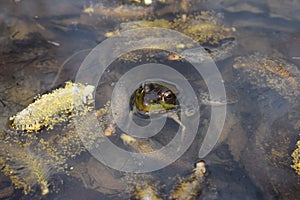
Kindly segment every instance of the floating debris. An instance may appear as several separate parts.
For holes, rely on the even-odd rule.
[[[209,105],[216,106],[225,105],[234,104],[238,102],[238,99],[234,98],[236,99],[226,99],[228,98],[223,99],[219,98],[213,99],[211,99],[209,94],[207,93],[201,93],[200,98],[200,103],[204,105]]]
[[[165,19],[148,20],[144,19],[142,20],[137,21],[133,21],[125,22],[120,24],[118,29],[114,31],[105,33],[106,38],[107,37],[111,37],[117,35],[118,35],[123,31],[125,31],[140,28],[146,28],[157,27],[169,29],[172,29],[172,22],[169,21]]]
[[[156,0],[156,6],[154,11],[156,16],[165,16],[170,14],[187,13],[191,12],[192,11],[191,8],[192,1],[190,0]]]
[[[258,53],[254,53],[254,54],[246,56],[236,58],[233,67],[241,71],[244,78],[256,87],[261,88],[269,88],[274,90],[285,99],[291,102],[295,101],[300,93],[299,84],[300,73],[299,72],[297,66],[289,63],[281,59],[268,56]]]
[[[59,157],[59,153],[46,142],[43,140],[37,143],[32,141],[25,143],[20,142],[16,139],[9,138],[10,142],[4,141],[0,142],[0,162],[1,170],[5,175],[9,177],[14,185],[16,189],[23,189],[25,196],[35,189],[36,185],[40,187],[41,193],[43,195],[49,194],[49,180],[50,176],[57,172],[61,171],[66,160]]]
[[[115,131],[115,125],[113,124],[109,124],[107,128],[105,130],[104,135],[106,136],[110,136],[115,133],[116,129]]]
[[[58,131],[52,131],[56,134],[50,134],[53,135],[49,140],[49,144],[50,142],[54,148],[55,147],[59,153],[60,157],[65,159],[69,158],[73,158],[79,155],[86,150],[86,149],[77,133],[76,128],[73,123],[72,124],[65,127],[62,130]]]
[[[44,134],[50,135],[47,141],[52,144],[53,147],[56,148],[59,153],[60,157],[67,159],[70,158],[74,158],[79,155],[83,152],[92,148],[97,148],[97,146],[102,144],[104,135],[107,136],[111,136],[106,134],[113,134],[115,130],[114,129],[115,124],[112,121],[110,117],[111,111],[109,108],[109,103],[106,103],[103,108],[100,109],[95,112],[89,112],[85,114],[87,115],[77,117],[69,121],[68,125],[61,127],[57,127],[56,129],[48,131],[49,130],[45,130],[41,133]],[[105,135],[96,134],[100,129],[102,129]]]
[[[204,178],[204,174],[206,173],[205,161],[199,161],[196,165],[196,166],[192,175],[185,181],[181,181],[176,185],[169,198],[169,199],[176,200],[193,200],[197,198],[200,194],[203,189]]]
[[[156,151],[156,147],[155,149],[153,142],[152,144],[148,139],[137,139],[131,136],[124,133],[123,132],[120,136],[124,143],[129,145],[134,151],[141,153],[150,153]]]
[[[297,142],[297,147],[293,152],[291,155],[293,158],[293,165],[290,166],[295,170],[298,175],[300,175],[300,141]]]
[[[35,186],[39,186],[41,190],[42,195],[49,193],[49,188],[48,190],[50,176],[57,173],[65,173],[69,175],[74,167],[68,165],[68,158],[74,158],[79,155],[87,149],[96,147],[102,143],[102,136],[95,134],[95,130],[105,127],[109,122],[105,115],[111,111],[106,107],[109,104],[105,104],[106,106],[98,111],[97,113],[89,112],[83,117],[79,116],[77,120],[73,119],[69,121],[68,125],[51,130],[43,130],[38,136],[35,134],[29,134],[25,132],[17,132],[10,130],[0,131],[1,140],[0,145],[0,167],[2,167],[2,172],[9,177],[16,188],[23,188],[24,193],[26,195],[35,190]],[[96,116],[100,124],[93,123]]]
[[[112,116],[111,106],[111,102],[109,101],[107,101],[103,106],[103,108],[101,108],[95,112],[95,114],[99,122],[100,127],[104,130],[104,134],[105,136],[109,136],[113,135],[116,131],[116,124]]]
[[[5,154],[9,156],[7,156],[5,161],[1,159],[0,161],[3,167],[2,171],[5,175],[9,176],[16,188],[23,188],[24,194],[28,194],[32,189],[32,187],[38,184],[39,185],[43,195],[45,195],[49,192],[48,185],[48,178],[51,173],[50,168],[47,164],[45,164],[40,156],[31,151],[27,148],[23,148],[18,146],[5,145],[1,144],[1,156],[2,158]],[[11,164],[4,164],[9,163]]]
[[[125,22],[120,24],[120,28],[118,30],[119,32],[124,31],[125,31],[138,28],[148,28],[152,27],[169,28],[173,28],[173,26],[172,21],[169,21],[165,19],[160,19],[150,20],[142,19],[144,20],[137,21]]]
[[[100,129],[102,129],[104,133],[106,131],[101,127],[105,127],[111,122],[100,118],[97,119],[99,123],[95,122],[95,113],[89,112],[83,117],[73,122],[68,126],[68,130],[65,134],[65,137],[60,138],[58,141],[61,147],[65,148],[64,153],[65,151],[65,156],[70,157],[74,157],[80,154],[81,152],[86,150],[97,149],[104,141],[103,139],[104,135],[98,134]]]
[[[60,43],[58,42],[53,41],[49,40],[47,40],[48,43],[54,46],[59,47],[60,45]]]
[[[180,56],[171,53],[169,57],[168,56],[168,60],[182,60],[186,58],[195,63],[201,63],[224,60],[225,59],[231,56],[232,56],[232,52],[235,47],[236,47],[236,43],[235,39],[227,39],[225,40],[220,42],[218,46],[203,45],[200,50],[199,48],[192,49],[188,49],[184,51],[180,54]]]
[[[153,186],[146,182],[144,182],[144,183],[136,185],[132,196],[134,200],[162,200],[162,199],[159,195],[159,193],[157,189],[157,186]]]
[[[190,37],[202,45],[204,44],[219,45],[221,41],[226,39],[235,38],[235,34],[236,30],[234,27],[227,27],[223,24],[221,19],[223,18],[221,14],[217,14],[211,11],[203,11],[198,15],[189,15],[185,17],[177,18],[173,21],[173,25],[174,29]]]
[[[225,105],[236,104],[238,101],[238,93],[236,89],[230,84],[226,82],[224,82],[225,92],[226,90],[226,96],[219,95],[221,96],[216,95],[212,100],[211,97],[211,96],[208,91],[201,89],[199,91],[199,98],[200,104],[204,105],[215,106],[220,106]]]
[[[147,7],[128,5],[121,5],[117,7],[113,8],[111,7],[107,7],[102,4],[99,3],[94,5],[92,4],[88,7],[84,7],[83,11],[81,12],[91,15],[95,15],[108,17],[116,19],[116,18],[125,19],[136,19],[144,17],[146,17],[153,14],[153,10],[151,7]]]
[[[36,101],[20,112],[14,116],[9,119],[12,127],[18,130],[24,130],[29,132],[38,131],[45,126],[49,129],[53,129],[53,126],[58,123],[68,121],[72,116],[79,115],[83,115],[87,113],[91,108],[90,106],[93,101],[93,96],[94,86],[77,83],[66,82],[66,87],[55,90],[51,93],[42,95],[41,97],[38,97]]]
[[[95,130],[96,130],[109,123],[103,116],[108,112],[105,108],[101,109],[102,114],[97,113],[89,112],[82,118],[79,117],[77,120],[70,120],[68,125],[51,130],[43,130],[40,134],[41,138],[34,134],[30,134],[23,132],[17,132],[9,130],[1,131],[0,134],[1,138],[0,147],[0,167],[2,166],[2,172],[9,177],[16,188],[23,188],[24,193],[26,195],[35,190],[35,186],[39,186],[43,196],[49,192],[48,186],[51,175],[58,173],[64,173],[69,174],[73,167],[68,165],[68,158],[74,158],[86,150],[86,148],[93,148],[102,143],[101,136],[95,134]],[[94,124],[93,118],[98,117],[99,123]]]
[[[115,35],[123,31],[139,28],[143,28],[156,27],[172,29],[180,32],[190,37],[201,45],[205,44],[209,44],[217,46],[223,41],[227,39],[234,39],[236,30],[234,27],[227,27],[221,23],[221,19],[222,17],[211,11],[204,11],[199,14],[194,14],[183,17],[178,17],[173,20],[160,19],[150,20],[144,20],[121,23],[119,28],[114,32],[116,34],[108,34],[111,35]],[[175,38],[174,43],[177,44]]]
[[[152,4],[153,3],[152,0],[132,0],[132,2],[135,2],[141,4],[147,5],[147,6]]]
[[[222,60],[230,56],[232,51],[236,45],[235,34],[236,29],[233,27],[228,27],[222,24],[221,19],[222,17],[211,11],[205,11],[197,15],[195,14],[182,17],[178,17],[172,20],[161,19],[133,21],[121,23],[118,29],[112,32],[107,32],[105,35],[109,37],[119,34],[124,31],[140,28],[147,28],[156,27],[170,29],[180,32],[191,38],[199,44],[202,45],[208,54],[206,55],[199,55],[204,50],[195,49],[198,51],[192,52],[185,52],[185,55],[178,56],[171,54],[171,55],[161,52],[161,54],[166,54],[158,57],[166,57],[164,58],[171,60],[179,60],[187,56],[191,57],[198,62],[203,62],[202,59],[207,60],[207,57],[211,58],[215,61]],[[175,40],[171,42],[166,40],[161,42],[160,45],[151,47],[153,49],[168,49],[172,48],[175,49],[193,48],[192,44],[183,44],[181,40]],[[131,52],[124,55],[120,58],[122,60],[136,62],[140,60],[141,58],[140,52]],[[154,53],[150,51],[148,58],[157,57]],[[157,37],[162,36],[163,33],[156,32]]]

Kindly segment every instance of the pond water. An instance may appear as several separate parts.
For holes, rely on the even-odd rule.
[[[267,0],[259,1],[218,0],[213,2],[205,0],[186,0],[154,1],[148,6],[143,1],[117,0],[113,1],[59,0],[46,1],[30,0],[0,1],[0,4],[0,125],[0,131],[21,140],[18,151],[8,145],[14,145],[16,141],[6,137],[7,141],[1,141],[0,162],[2,166],[0,177],[0,199],[130,199],[135,186],[147,181],[152,182],[159,192],[162,199],[167,199],[180,177],[185,179],[193,173],[194,164],[202,158],[206,163],[206,170],[202,192],[196,199],[297,199],[300,195],[299,176],[291,166],[293,162],[292,153],[296,148],[300,127],[300,104],[299,100],[300,86],[300,1]],[[64,122],[60,125],[55,125],[53,130],[39,129],[37,133],[24,130],[16,130],[8,126],[8,119],[27,107],[40,94],[48,93],[55,89],[64,87],[66,81],[78,80],[78,74],[82,63],[89,53],[98,45],[104,44],[112,35],[117,36],[127,29],[159,26],[179,31],[193,38],[198,45],[202,45],[213,59],[222,77],[227,97],[227,105],[221,102],[216,102],[227,108],[225,123],[220,137],[214,148],[203,157],[198,157],[200,149],[211,121],[213,100],[200,100],[209,91],[204,80],[207,78],[213,82],[215,74],[208,74],[208,77],[201,77],[190,63],[184,59],[188,57],[196,62],[200,61],[200,54],[182,51],[180,45],[190,46],[176,38],[168,43],[164,41],[157,47],[151,39],[148,48],[138,49],[108,63],[110,52],[106,56],[100,55],[97,62],[110,64],[101,77],[95,90],[95,109],[103,108],[112,97],[114,88],[123,75],[141,64],[158,63],[170,66],[185,77],[199,99],[200,117],[197,133],[191,143],[178,159],[162,169],[142,174],[127,173],[108,167],[93,157],[93,153],[83,150],[81,144],[71,136],[67,137],[71,131],[67,130],[72,122]],[[26,196],[21,188],[15,187],[5,172],[5,162],[15,166],[17,178],[29,176],[26,168],[29,161],[21,161],[28,158],[21,153],[28,139],[40,141],[44,140],[57,149],[47,153],[63,156],[56,165],[68,165],[62,169],[55,168],[47,178],[49,193],[42,196],[43,189],[37,180],[24,179],[26,183],[32,187]],[[151,138],[150,145],[158,149],[171,142],[180,126],[173,117],[168,117],[165,126],[159,134]],[[105,116],[102,123],[106,127],[113,126],[109,140],[114,144],[127,151],[149,151],[142,148],[142,142],[137,146],[130,146],[121,139],[122,130],[113,123],[111,116]],[[193,99],[184,92],[181,83],[174,84],[179,88],[178,99],[183,101]],[[126,94],[127,90],[116,94],[121,105],[128,101],[132,93]],[[83,80],[90,85],[99,73],[90,69],[89,74]],[[107,45],[108,51],[112,48],[121,49],[125,43],[117,41],[111,46]],[[148,33],[138,32],[134,36],[140,39]],[[185,58],[176,57],[175,49],[182,52]],[[148,77],[142,71],[131,77]],[[171,74],[165,82],[177,82]],[[49,155],[36,152],[44,161]],[[155,32],[155,36],[163,38],[167,35]],[[136,45],[135,41],[125,41],[127,45]],[[55,106],[51,100],[47,106]],[[63,149],[62,144],[66,144],[67,150]],[[4,152],[5,148],[14,152]],[[201,11],[213,11],[208,14]],[[33,156],[33,161],[40,160]],[[148,139],[146,143],[147,149],[149,145]],[[12,157],[20,155],[20,159]],[[139,162],[131,164],[139,166]]]

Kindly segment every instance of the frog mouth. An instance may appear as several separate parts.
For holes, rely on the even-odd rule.
[[[132,118],[133,121],[138,125],[144,127],[142,126],[146,126],[150,124],[151,123],[151,119],[157,119],[162,117],[162,115],[157,113],[158,114],[151,114],[153,113],[149,114],[148,112],[145,112],[137,110],[137,111],[133,113]]]
[[[153,120],[159,120],[170,117],[168,116],[174,114],[179,114],[179,110],[181,110],[176,108],[176,109],[169,110],[164,112],[154,111],[156,112],[150,112],[152,113],[137,110],[134,112],[132,112],[132,118],[131,118],[133,122],[139,126],[143,127],[148,126],[151,122]]]

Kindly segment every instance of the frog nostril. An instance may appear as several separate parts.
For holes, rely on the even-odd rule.
[[[145,93],[147,93],[153,90],[154,89],[154,85],[150,83],[144,83],[142,86]]]

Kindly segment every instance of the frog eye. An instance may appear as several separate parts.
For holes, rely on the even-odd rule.
[[[169,100],[173,98],[172,92],[170,91],[168,91],[164,93],[163,96],[164,100]]]

